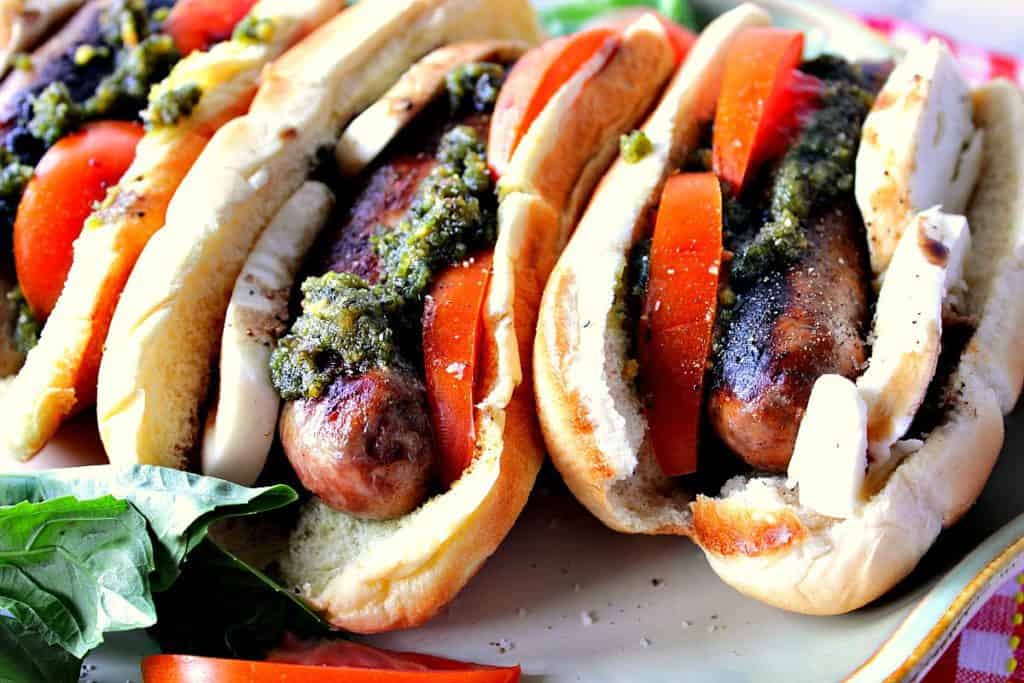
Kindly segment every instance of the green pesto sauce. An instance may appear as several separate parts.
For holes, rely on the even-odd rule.
[[[24,53],[16,53],[12,59],[12,64],[16,70],[28,73],[33,72],[35,67],[31,55]]]
[[[412,206],[399,225],[378,234],[373,244],[379,258],[380,282],[371,285],[355,274],[329,273],[322,277],[308,279],[303,285],[302,313],[272,354],[270,365],[272,381],[279,394],[286,400],[318,397],[338,376],[358,374],[374,367],[390,365],[394,360],[396,334],[418,328],[424,298],[435,272],[467,258],[476,250],[494,244],[498,234],[493,182],[487,169],[485,145],[474,129],[459,125],[442,136],[436,156],[439,163],[422,184]]]
[[[128,110],[141,108],[145,103],[151,88],[168,74],[173,66],[181,57],[170,36],[159,33],[147,34],[153,25],[146,13],[145,3],[138,0],[123,0],[114,4],[103,18],[103,34],[106,45],[84,45],[77,48],[74,56],[77,66],[85,67],[94,59],[116,50],[116,66],[114,71],[101,80],[92,96],[83,102],[76,102],[63,82],[57,81],[50,84],[32,100],[32,118],[27,127],[30,133],[49,147],[87,121],[105,117],[118,107]]]
[[[634,164],[640,161],[653,152],[653,145],[650,140],[644,132],[639,130],[635,130],[628,134],[620,136],[620,154],[627,163]]]
[[[856,68],[850,64],[843,69],[834,58],[825,58],[823,69],[818,59],[804,66],[807,71],[838,79],[826,80],[821,107],[812,113],[796,141],[783,158],[771,182],[769,219],[733,262],[731,272],[733,279],[750,282],[769,270],[784,267],[797,258],[807,246],[806,233],[807,223],[814,211],[853,189],[855,163],[863,122],[873,102],[873,97]]]
[[[78,126],[81,122],[82,114],[80,105],[74,101],[66,85],[59,80],[49,85],[33,99],[32,106],[33,116],[28,125],[29,132],[36,138],[42,141],[47,147],[51,146]]]
[[[37,345],[41,332],[42,326],[32,312],[20,288],[17,287],[6,294],[9,302],[16,308],[17,314],[14,331],[14,343],[19,352],[28,353]]]
[[[275,32],[275,25],[272,19],[264,18],[258,18],[250,14],[241,20],[233,32],[232,39],[244,42],[262,44],[268,43],[273,39]]]
[[[506,68],[499,64],[487,62],[477,62],[458,67],[449,72],[446,77],[446,85],[452,111],[456,112],[468,110],[483,112],[491,110],[494,106],[506,73]]]
[[[192,82],[174,89],[166,91],[151,101],[143,117],[149,127],[175,126],[180,120],[189,116],[198,104],[202,96],[202,91],[200,87]]]
[[[94,94],[82,105],[85,118],[93,119],[102,117],[118,106],[145,102],[152,87],[167,76],[173,66],[181,57],[171,37],[161,34],[156,34],[146,38],[135,46],[121,52],[114,72],[103,79]]]

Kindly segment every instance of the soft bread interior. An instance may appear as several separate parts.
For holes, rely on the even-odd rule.
[[[554,462],[576,496],[611,528],[636,533],[686,533],[688,498],[661,474],[645,441],[646,422],[625,368],[628,338],[616,310],[616,298],[628,252],[660,194],[662,184],[696,145],[700,122],[711,119],[730,39],[747,27],[769,24],[769,16],[753,5],[745,5],[718,18],[705,29],[643,129],[653,146],[653,152],[633,165],[619,159],[602,180],[545,290],[535,347],[536,393],[545,437]]]
[[[217,127],[246,111],[264,66],[312,27],[323,22],[344,8],[342,0],[261,0],[249,14],[272,21],[276,31],[269,42],[226,41],[205,52],[195,52],[177,64],[168,77],[155,88],[152,98],[186,84],[198,84],[203,94],[192,114],[172,126],[155,127],[139,142],[133,162],[118,185],[109,191],[107,199],[89,218],[75,246],[75,258],[60,297],[45,326],[39,344],[32,350],[14,384],[12,398],[0,404],[4,427],[0,443],[0,456],[27,460],[46,444],[69,415],[92,404],[95,397],[97,362],[118,297],[140,253],[152,234],[162,227],[170,199]]]
[[[196,445],[201,405],[205,398],[216,348],[233,284],[256,238],[281,206],[305,180],[319,148],[335,143],[342,128],[393,84],[405,69],[438,44],[469,38],[536,40],[540,31],[526,2],[518,0],[496,5],[479,0],[378,1],[357,4],[317,30],[265,71],[262,85],[249,114],[222,127],[192,169],[169,207],[165,228],[150,241],[126,287],[112,323],[100,372],[97,411],[103,442],[111,461],[182,466]]]
[[[470,579],[507,533],[525,504],[543,458],[543,445],[534,414],[530,366],[532,338],[543,284],[563,244],[562,227],[575,210],[574,195],[589,193],[594,180],[590,170],[602,144],[633,127],[657,95],[671,70],[671,47],[659,24],[645,20],[628,30],[611,59],[601,55],[569,80],[554,96],[520,144],[510,166],[523,168],[522,156],[536,160],[561,149],[573,152],[559,156],[559,182],[537,182],[534,174],[519,175],[526,182],[501,185],[504,194],[499,211],[499,235],[484,315],[482,389],[475,417],[478,434],[476,454],[471,468],[448,490],[401,519],[385,522],[362,521],[313,502],[304,512],[281,565],[285,579],[334,624],[353,631],[369,632],[414,626],[431,617]],[[625,82],[629,84],[632,97],[618,97]]]
[[[996,82],[975,92],[976,122],[986,135],[980,180],[968,210],[975,242],[968,255],[969,281],[968,308],[980,323],[949,384],[952,402],[942,424],[925,437],[921,448],[907,457],[861,511],[845,520],[822,518],[798,506],[779,478],[736,481],[721,500],[702,498],[694,505],[694,538],[703,547],[712,566],[728,583],[744,593],[783,608],[811,614],[834,614],[856,609],[886,592],[913,569],[940,531],[961,517],[980,494],[1003,445],[1003,415],[1016,403],[1020,390],[1021,345],[1012,343],[1018,328],[1002,328],[1003,320],[1020,321],[1024,307],[1012,292],[1019,292],[1021,265],[1018,247],[1024,227],[1020,181],[1024,168],[1024,98],[1010,83]]]

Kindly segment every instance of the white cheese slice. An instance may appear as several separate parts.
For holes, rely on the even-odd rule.
[[[790,488],[798,486],[800,504],[822,515],[838,518],[846,518],[854,514],[861,506],[867,467],[867,408],[855,384],[844,377],[837,375],[824,375],[815,382],[804,417],[800,426],[788,472]]]
[[[855,195],[865,221],[873,272],[880,277],[884,276],[907,222],[916,212],[939,205],[946,213],[959,214],[964,212],[980,170],[982,135],[973,122],[973,108],[969,88],[947,48],[936,39],[912,49],[889,77],[865,122],[856,165]]]
[[[253,485],[262,470],[273,441],[281,401],[271,382],[269,371],[270,356],[288,318],[288,302],[293,283],[306,254],[329,215],[334,203],[334,196],[325,185],[311,180],[304,184],[280,210],[256,244],[236,282],[226,318],[220,354],[220,385],[217,401],[208,418],[201,451],[202,473],[246,485]]]
[[[857,385],[868,408],[868,440],[874,466],[889,460],[893,444],[905,434],[925,396],[928,387],[935,373],[939,357],[944,303],[951,288],[960,283],[964,258],[970,244],[970,233],[966,218],[942,213],[934,209],[916,215],[907,225],[895,251],[877,302],[873,336],[875,340],[867,371],[859,378]]]

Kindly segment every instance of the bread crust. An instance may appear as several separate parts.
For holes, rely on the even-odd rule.
[[[724,498],[692,497],[665,479],[653,464],[640,405],[621,381],[625,343],[616,343],[613,319],[614,292],[629,249],[636,238],[635,227],[666,173],[678,166],[678,158],[662,155],[662,176],[650,170],[646,188],[635,185],[641,171],[617,162],[591,201],[591,207],[555,269],[545,292],[535,346],[535,379],[540,417],[551,456],[574,494],[610,528],[631,533],[665,533],[691,536],[703,549],[716,573],[741,592],[783,609],[812,614],[837,614],[855,609],[882,595],[912,570],[942,529],[963,516],[983,489],[1004,441],[1002,415],[1015,405],[1024,375],[1024,352],[1015,338],[1024,308],[1016,294],[1021,288],[1024,229],[1024,102],[1018,89],[1003,81],[983,88],[975,94],[977,123],[985,132],[984,167],[968,213],[978,243],[971,252],[967,269],[968,307],[980,323],[952,378],[956,398],[941,425],[925,438],[922,448],[905,459],[860,512],[846,520],[828,519],[800,507],[782,478],[757,478],[729,484]],[[693,106],[681,108],[682,115],[696,118]],[[663,132],[653,128],[647,136],[667,139]],[[615,217],[615,201],[636,204],[619,209]]]

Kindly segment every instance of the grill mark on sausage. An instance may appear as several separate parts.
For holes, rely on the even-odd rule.
[[[863,228],[858,212],[849,202],[816,216],[808,230],[809,248],[801,258],[784,272],[770,273],[747,289],[738,301],[715,368],[708,408],[711,422],[724,443],[754,467],[783,472],[789,463],[798,428],[814,383],[822,374],[839,374],[852,379],[862,371],[866,358],[864,335],[869,319],[869,296]]]

